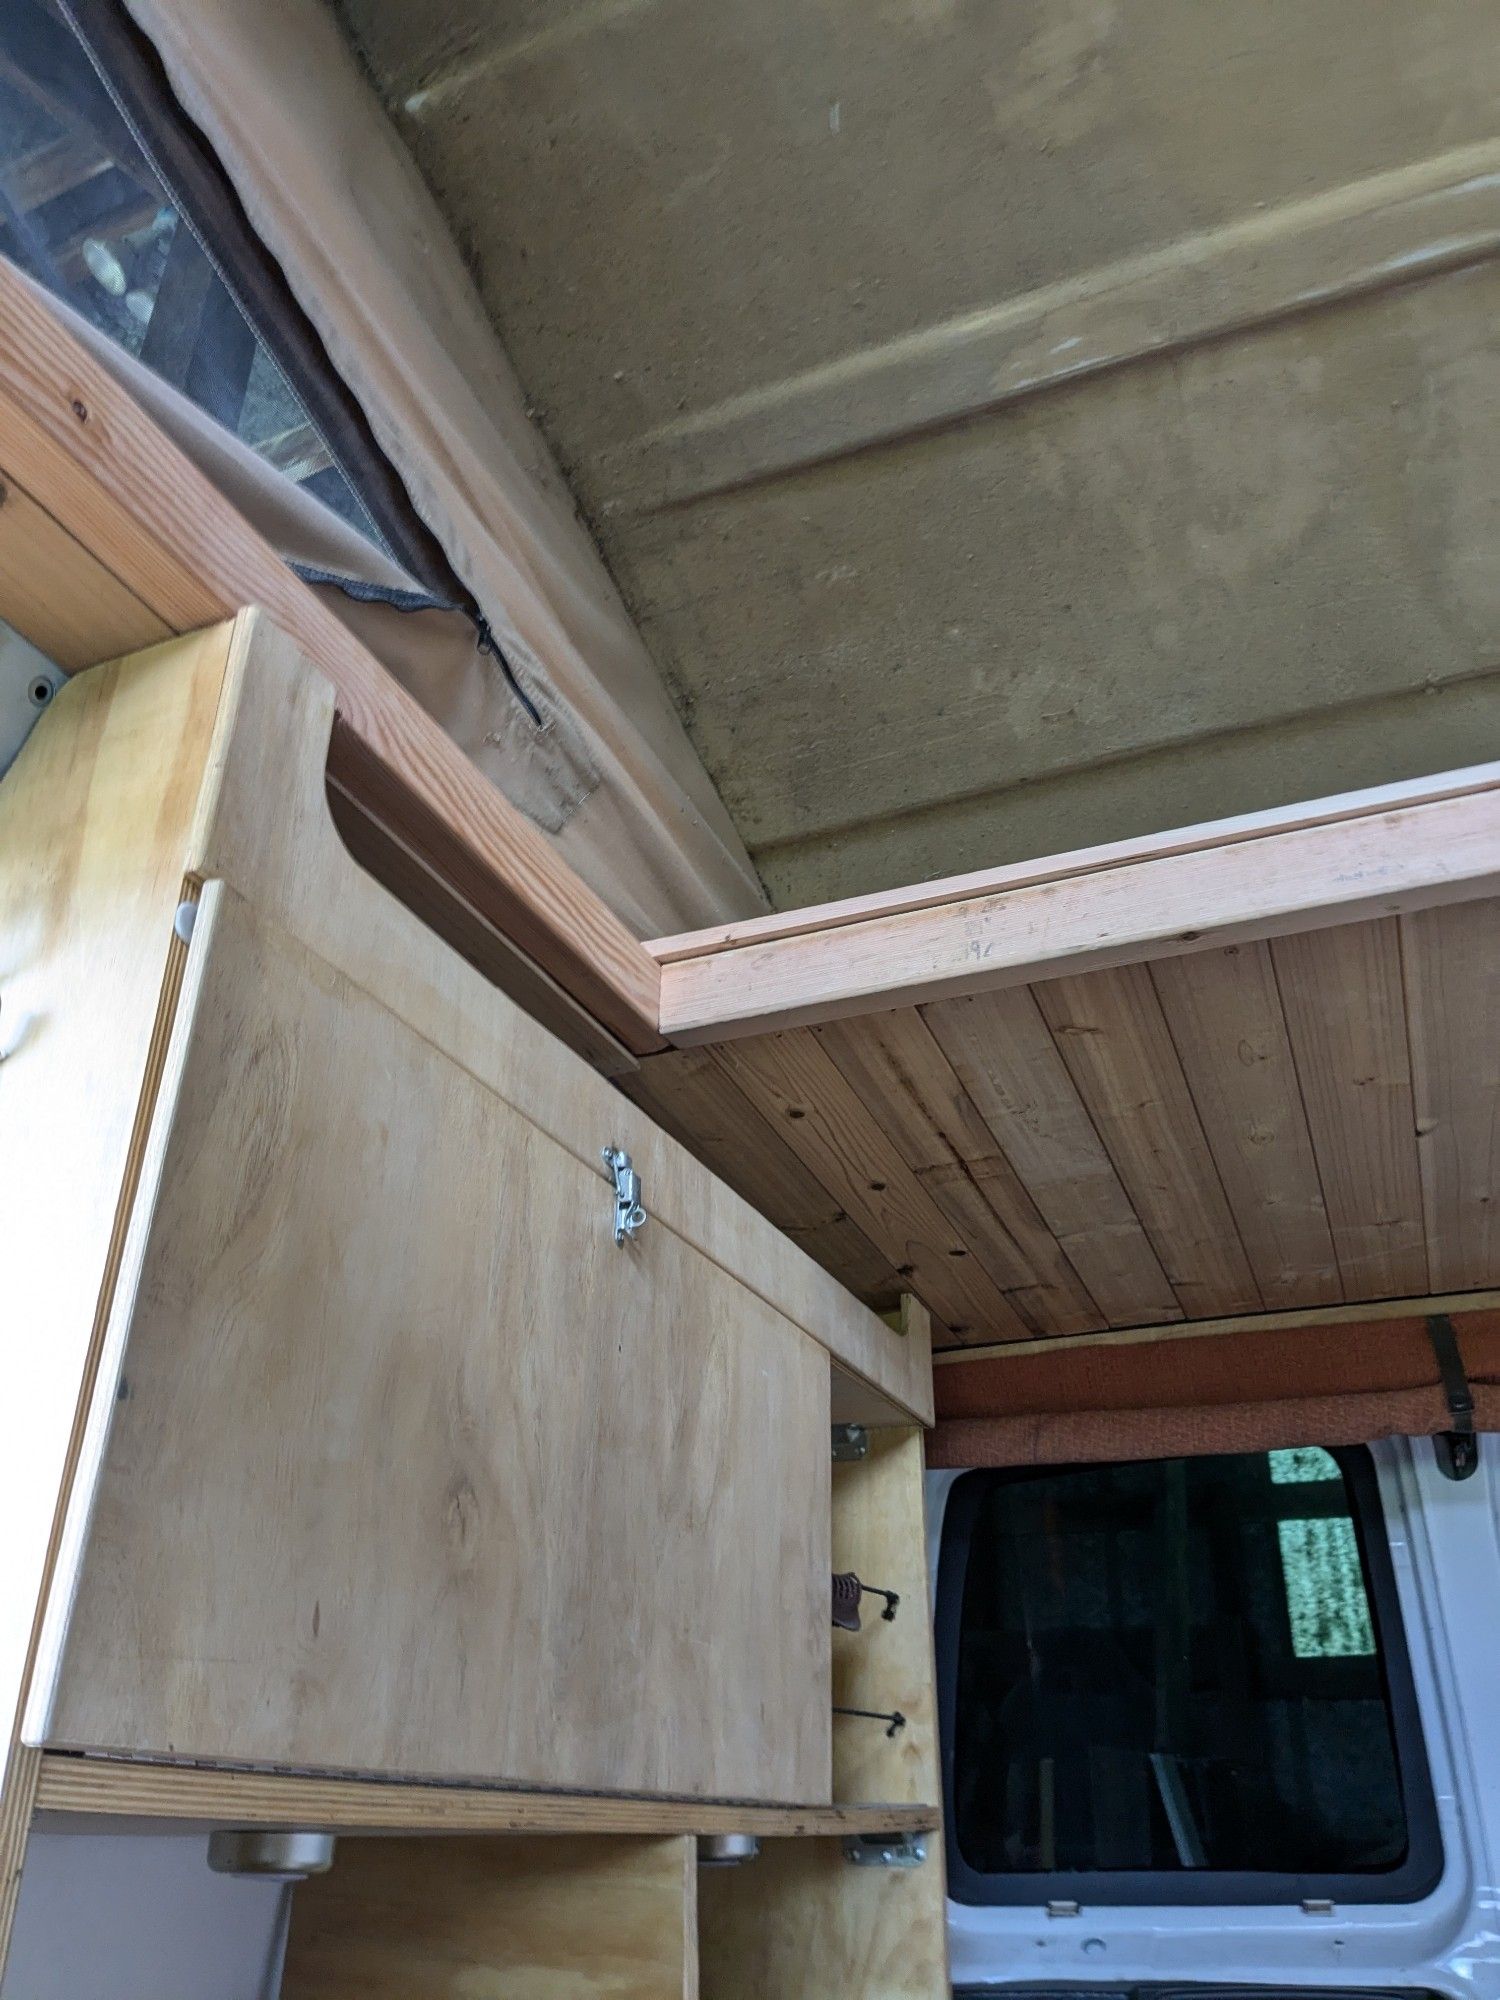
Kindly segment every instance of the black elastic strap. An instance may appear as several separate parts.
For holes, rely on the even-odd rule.
[[[1439,1368],[1442,1386],[1452,1421],[1450,1429],[1471,1437],[1475,1430],[1473,1393],[1466,1374],[1452,1321],[1445,1313],[1427,1318],[1427,1330]]]
[[[1478,1466],[1478,1452],[1473,1391],[1467,1377],[1454,1327],[1448,1314],[1437,1314],[1427,1317],[1426,1324],[1450,1418],[1450,1428],[1434,1440],[1440,1467],[1453,1480],[1466,1479]]]

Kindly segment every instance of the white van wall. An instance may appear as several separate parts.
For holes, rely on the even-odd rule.
[[[215,1875],[206,1866],[206,1836],[37,1831],[28,1842],[9,1963],[0,1988],[0,2000],[275,2000],[279,1985],[289,1893],[279,1883]]]
[[[1439,1473],[1431,1440],[1394,1440],[1373,1449],[1444,1844],[1445,1870],[1435,1893],[1416,1905],[1338,1907],[1328,1916],[1290,1908],[1083,1908],[1076,1917],[1049,1918],[1041,1907],[980,1908],[948,1903],[954,1986],[1087,1981],[1114,1984],[1157,1981],[1423,1987],[1458,2000],[1500,2000],[1500,1522],[1500,1438],[1485,1438],[1478,1473],[1458,1484]],[[957,1471],[928,1474],[929,1553],[935,1591],[944,1508]]]

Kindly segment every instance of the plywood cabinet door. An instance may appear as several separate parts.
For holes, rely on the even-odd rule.
[[[808,1336],[659,1222],[627,1248],[612,1243],[609,1183],[405,1021],[221,884],[210,884],[197,923],[160,1116],[171,1119],[149,1201],[149,1232],[48,1731],[52,1744],[177,1757],[570,1787],[796,1801],[829,1796],[827,1356]]]

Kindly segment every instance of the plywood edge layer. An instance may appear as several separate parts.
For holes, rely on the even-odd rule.
[[[3,1973],[11,1938],[26,1848],[40,1779],[41,1753],[12,1741],[0,1771],[0,1977]]]
[[[836,1837],[853,1833],[929,1832],[940,1823],[940,1810],[930,1803],[765,1806],[666,1799],[516,1791],[138,1763],[49,1752],[42,1755],[35,1802],[38,1812],[221,1825],[293,1825],[344,1833],[418,1832],[457,1833],[605,1832],[649,1835],[751,1833],[767,1837]]]

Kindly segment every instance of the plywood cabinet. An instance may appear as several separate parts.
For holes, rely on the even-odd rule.
[[[877,1392],[913,1367],[902,1342],[365,874],[334,832],[324,791],[332,693],[264,620],[247,613],[231,626],[86,675],[60,697],[0,793],[6,876],[23,963],[5,970],[35,1018],[3,1066],[12,1142],[31,1160],[35,1240],[18,1247],[31,1399],[4,1398],[0,1458],[26,1467],[9,1559],[36,1620],[8,1637],[2,1695],[21,1701],[21,1744],[302,1770],[780,1802],[830,1798],[829,1357]],[[636,1242],[615,1245],[602,1147],[624,1144],[643,1170],[650,1221]],[[107,1022],[119,1059],[79,1068]]]
[[[66,1746],[551,1785],[797,1800],[827,1795],[827,1359],[804,1333],[665,1228],[614,1244],[609,1185],[413,1028],[229,890],[215,885],[200,906],[164,1153],[48,1738]]]

